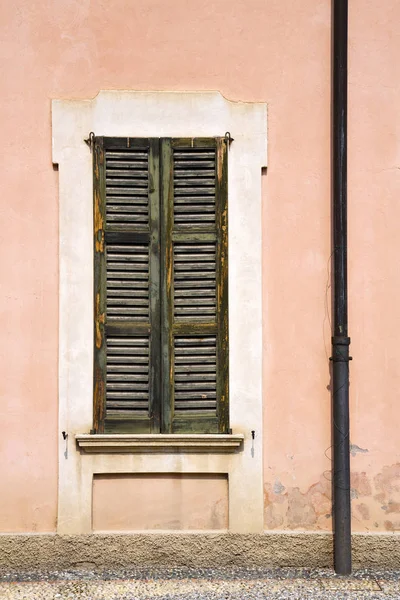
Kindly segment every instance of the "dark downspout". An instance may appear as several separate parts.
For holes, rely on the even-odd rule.
[[[333,55],[333,242],[334,272],[334,319],[332,343],[333,431],[333,470],[334,564],[336,573],[345,575],[351,573],[351,513],[350,490],[349,413],[349,350],[350,340],[348,334],[347,283],[347,57],[348,35],[348,0],[334,0]]]

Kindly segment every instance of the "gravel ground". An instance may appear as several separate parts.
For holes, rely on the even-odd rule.
[[[331,570],[313,569],[199,569],[174,568],[170,569],[134,569],[116,570],[86,569],[63,571],[30,571],[22,572],[0,571],[0,599],[15,600],[62,600],[67,599],[90,600],[226,600],[263,600],[306,600],[310,599],[337,600],[341,599],[358,600],[369,600],[400,599],[400,571],[366,570],[355,571],[351,577],[338,577]]]

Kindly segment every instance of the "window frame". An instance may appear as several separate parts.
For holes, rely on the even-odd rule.
[[[229,489],[229,531],[240,533],[263,532],[263,524],[262,300],[261,189],[261,169],[267,165],[267,105],[263,103],[229,101],[218,92],[157,92],[101,91],[92,99],[52,100],[53,163],[58,164],[59,208],[59,318],[58,454],[59,459],[57,531],[61,534],[90,533],[92,525],[92,482],[94,473],[227,473]],[[223,136],[229,130],[234,138],[229,156],[229,359],[230,423],[232,435],[157,435],[158,451],[152,450],[153,435],[89,435],[93,419],[93,215],[92,158],[84,141],[90,131],[102,131],[106,136],[178,137],[205,136]],[[223,450],[227,438],[243,440],[243,450]],[[94,453],[85,451],[83,444],[98,445]],[[268,300],[263,307],[268,328]],[[266,344],[266,370],[270,359],[269,348]]]

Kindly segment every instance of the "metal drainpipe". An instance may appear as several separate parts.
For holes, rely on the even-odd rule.
[[[347,58],[348,36],[348,0],[334,0],[333,20],[333,133],[333,237],[334,277],[334,320],[332,344],[333,430],[333,506],[334,528],[334,566],[337,574],[351,574],[351,523],[350,478],[349,415],[349,353],[350,338],[348,336],[347,284]]]

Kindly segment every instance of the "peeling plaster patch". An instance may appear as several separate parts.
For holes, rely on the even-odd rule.
[[[382,492],[386,496],[391,496],[395,494],[400,497],[400,463],[396,463],[396,464],[389,466],[383,468],[383,469],[374,479],[376,489]]]
[[[388,531],[396,532],[400,531],[400,521],[398,520],[394,521],[385,521],[384,526],[385,524],[385,529]]]
[[[284,523],[284,518],[277,509],[276,505],[270,504],[272,505],[268,506],[265,512],[265,525],[267,529],[276,529],[281,527]]]
[[[284,523],[284,517],[286,510],[286,506],[282,507],[281,505],[285,502],[286,499],[284,495],[275,494],[271,485],[267,484],[264,488],[264,524],[267,529],[273,529],[281,527]]]
[[[364,454],[369,452],[369,450],[367,449],[362,448],[355,444],[350,444],[350,452],[353,457],[360,453]]]
[[[303,529],[312,530],[319,529],[326,530],[331,526],[328,520],[331,516],[331,483],[323,474],[319,482],[313,485],[304,493],[297,487],[291,487],[285,488],[277,479],[274,485],[266,484],[264,488],[265,514],[265,527],[268,529],[274,529],[282,527],[282,525],[292,529]]]
[[[389,502],[388,507],[387,505],[386,512],[387,514],[392,513],[400,513],[400,503],[396,502]]]
[[[285,488],[279,480],[276,480],[274,485],[273,490],[275,494],[280,494],[285,491]]]
[[[357,510],[360,514],[363,520],[369,520],[370,516],[369,511],[369,509],[367,505],[363,503],[360,503],[356,508]]]
[[[381,505],[382,510],[387,514],[395,515],[400,515],[400,463],[397,463],[383,468],[381,472],[375,476],[374,481],[375,487],[378,492],[375,496],[375,498]],[[400,520],[384,520],[384,526],[387,531],[400,531]]]
[[[317,517],[314,507],[310,504],[306,494],[302,494],[298,488],[293,488],[288,499],[288,505],[287,518],[289,527],[294,529],[301,527],[313,525],[316,523]]]
[[[368,496],[372,495],[371,485],[367,477],[366,472],[351,472],[351,486],[354,491],[356,498],[361,497]]]
[[[305,491],[298,487],[284,487],[281,481],[285,481],[283,476],[274,478],[276,484],[266,484],[264,488],[265,508],[265,529],[301,529],[311,531],[330,530],[332,509],[331,500],[331,482],[325,472],[318,482]],[[352,516],[354,520],[354,528],[358,531],[369,531],[373,529],[379,529],[391,532],[400,532],[400,462],[383,468],[380,472],[374,476],[364,471],[352,471],[351,479]],[[280,484],[285,488],[281,492]]]

